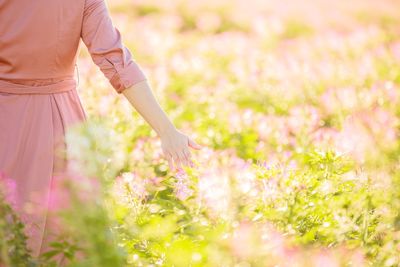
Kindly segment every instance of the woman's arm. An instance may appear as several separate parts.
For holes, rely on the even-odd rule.
[[[202,148],[188,137],[176,129],[158,104],[153,95],[145,74],[134,60],[130,51],[122,42],[122,37],[118,29],[113,25],[105,0],[85,0],[81,37],[87,47],[94,62],[109,80],[114,89],[120,94],[123,93],[129,101],[157,133],[161,139],[163,152],[168,162],[171,169],[173,169],[172,160],[175,161],[176,168],[181,168],[181,164],[193,165],[188,147],[196,149]]]
[[[193,162],[191,160],[191,154],[189,150],[189,147],[196,149],[200,149],[202,147],[199,145],[190,138],[178,130],[174,126],[160,106],[153,94],[150,86],[147,80],[142,81],[137,83],[130,87],[123,90],[122,93],[139,113],[156,132],[161,140],[163,153],[167,160],[171,170],[173,169],[172,158],[175,163],[175,170],[182,167],[182,164],[193,166]]]
[[[81,37],[85,45],[86,45],[94,63],[98,66],[115,90],[119,95],[125,89],[137,83],[146,79],[146,75],[135,61],[129,49],[122,43],[122,36],[120,32],[113,24],[105,0],[85,0],[81,33]]]

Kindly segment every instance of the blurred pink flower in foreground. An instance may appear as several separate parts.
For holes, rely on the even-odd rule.
[[[391,51],[396,59],[400,61],[400,41],[397,41],[390,45],[390,47]]]
[[[313,257],[313,262],[314,262],[313,266],[318,267],[340,267],[341,265],[333,254],[329,251],[322,251]]]
[[[285,239],[283,235],[276,230],[274,226],[271,223],[267,222],[260,225],[260,235],[263,242],[262,249],[279,257],[285,257],[286,252],[287,254],[287,249],[285,245]]]
[[[0,194],[4,194],[5,201],[9,204],[12,206],[10,207],[16,208],[17,203],[16,186],[16,182],[5,174],[4,172],[0,170]]]
[[[96,202],[101,195],[100,193],[101,187],[100,182],[97,177],[91,177],[71,172],[64,172],[53,175],[51,183],[47,206],[48,207],[47,220],[48,229],[54,233],[61,234],[69,228],[65,223],[60,215],[64,212],[72,208],[73,201],[78,201],[74,204],[83,205],[89,205]]]
[[[236,229],[232,232],[232,236],[230,242],[231,247],[233,254],[242,259],[252,258],[256,252],[259,248],[257,246],[257,242],[256,238],[258,237],[252,224],[248,222],[240,222]]]
[[[344,266],[350,262],[355,266],[360,267],[366,265],[365,257],[360,250],[351,250],[340,246],[336,248],[314,247],[304,247],[300,245],[296,245],[292,244],[291,237],[277,231],[271,223],[267,222],[263,223],[245,220],[233,224],[234,228],[228,240],[229,247],[234,255],[243,261],[256,260],[260,263],[262,262],[267,264],[263,266],[280,266],[291,267],[295,266],[304,267],[337,267]]]
[[[96,177],[92,177],[72,172],[66,172],[53,175],[51,183],[51,192],[49,200],[49,209],[52,211],[62,210],[68,208],[72,197],[74,194],[78,199],[78,200],[84,203],[88,201],[95,201],[101,189],[100,180]]]

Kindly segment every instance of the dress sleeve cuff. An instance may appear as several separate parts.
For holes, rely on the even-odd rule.
[[[118,94],[121,94],[124,89],[128,88],[137,83],[144,80],[147,80],[147,77],[137,63],[131,60],[130,60],[128,64],[124,67],[120,62],[113,63],[114,67],[115,73],[110,80],[111,84]]]

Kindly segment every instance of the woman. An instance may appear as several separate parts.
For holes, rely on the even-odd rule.
[[[0,171],[15,181],[17,192],[17,205],[21,211],[21,217],[28,226],[28,246],[32,252],[33,256],[37,257],[47,249],[44,235],[46,227],[46,209],[50,192],[50,186],[54,175],[65,170],[65,159],[56,156],[55,150],[63,147],[66,128],[73,124],[87,120],[77,92],[74,76],[74,68],[79,50],[81,38],[87,47],[95,64],[99,67],[118,94],[123,94],[157,133],[161,140],[163,153],[171,169],[180,168],[184,165],[192,165],[189,147],[200,150],[200,146],[187,136],[176,129],[156,101],[151,91],[145,75],[133,59],[131,54],[122,42],[120,32],[113,25],[104,0],[36,0],[0,0]]]

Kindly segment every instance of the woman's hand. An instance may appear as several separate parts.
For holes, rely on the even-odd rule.
[[[164,156],[168,161],[169,167],[172,170],[182,169],[183,165],[193,167],[194,165],[191,159],[191,154],[188,147],[195,149],[201,149],[201,146],[194,141],[186,135],[174,128],[169,131],[164,133],[160,135],[162,149]],[[175,164],[175,169],[173,167],[173,161]]]
[[[173,160],[175,163],[175,170],[182,169],[182,166],[185,165],[193,167],[193,163],[191,160],[191,154],[189,150],[189,147],[196,149],[200,149],[201,147],[186,135],[177,130],[173,124],[169,119],[153,95],[151,88],[147,80],[143,80],[143,81],[136,83],[132,86],[121,91],[132,105],[157,133],[161,140],[163,153],[169,164],[170,169],[173,170]]]

